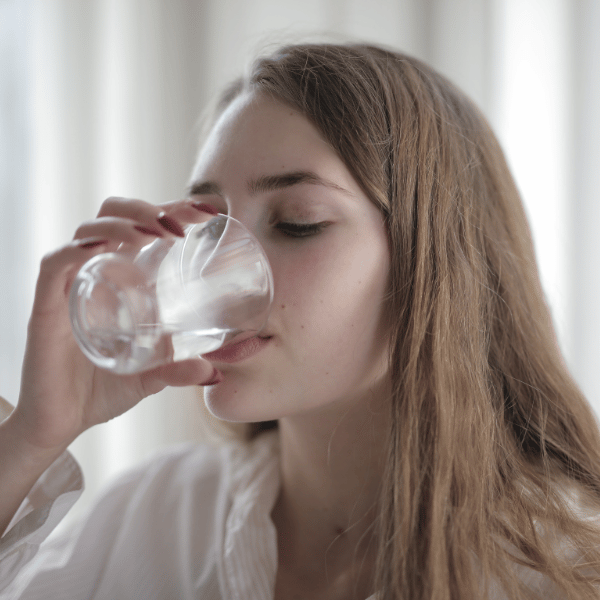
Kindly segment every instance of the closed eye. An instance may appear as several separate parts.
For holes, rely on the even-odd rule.
[[[282,231],[285,235],[298,238],[302,237],[306,237],[317,234],[327,227],[328,223],[299,224],[293,223],[280,222],[276,225],[276,229]]]

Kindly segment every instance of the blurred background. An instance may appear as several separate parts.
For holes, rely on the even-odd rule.
[[[360,40],[385,44],[423,58],[458,84],[479,104],[499,136],[520,189],[531,224],[543,282],[566,361],[598,414],[600,410],[600,309],[600,57],[600,0],[264,0],[0,0],[0,394],[16,404],[28,321],[40,259],[47,252],[70,240],[78,224],[95,216],[103,199],[111,195],[140,198],[156,203],[182,198],[198,146],[198,121],[207,102],[258,53],[284,42]],[[87,490],[63,524],[68,527],[109,479],[168,445],[202,438],[201,388],[169,389],[148,399],[119,419],[86,432],[70,447],[85,472]]]

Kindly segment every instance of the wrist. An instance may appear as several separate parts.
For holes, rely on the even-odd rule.
[[[63,451],[58,449],[48,450],[42,450],[34,448],[20,435],[14,426],[13,410],[9,417],[0,422],[0,490],[0,536],[3,536],[9,524],[22,502],[39,478]]]
[[[14,410],[10,415],[0,422],[0,456],[6,468],[14,471],[18,471],[28,478],[40,476],[67,448],[68,442],[62,445],[45,448],[37,446],[29,442],[26,436],[22,433],[16,412]]]

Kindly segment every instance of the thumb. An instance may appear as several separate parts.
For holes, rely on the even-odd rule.
[[[206,385],[213,381],[221,376],[220,372],[208,361],[200,358],[195,358],[172,363],[159,367],[153,371],[153,378],[163,383],[167,386],[183,387],[193,385]]]

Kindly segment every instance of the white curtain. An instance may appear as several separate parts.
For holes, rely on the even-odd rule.
[[[0,301],[0,393],[16,403],[26,326],[39,260],[44,253],[70,239],[79,222],[94,217],[104,197],[118,195],[141,198],[157,203],[182,197],[197,146],[197,121],[208,99],[241,71],[257,50],[283,42],[311,39],[361,39],[390,45],[421,57],[445,73],[477,101],[498,133],[523,195],[533,229],[543,280],[567,360],[591,402],[600,413],[600,362],[595,340],[600,339],[600,249],[596,233],[600,228],[600,205],[596,200],[600,182],[600,41],[600,3],[594,0],[325,0],[106,0],[0,0],[0,271],[2,278]],[[71,448],[84,468],[88,489],[65,524],[82,512],[107,479],[170,443],[199,438],[201,429],[198,389],[177,389],[156,395],[115,421],[86,432]]]

